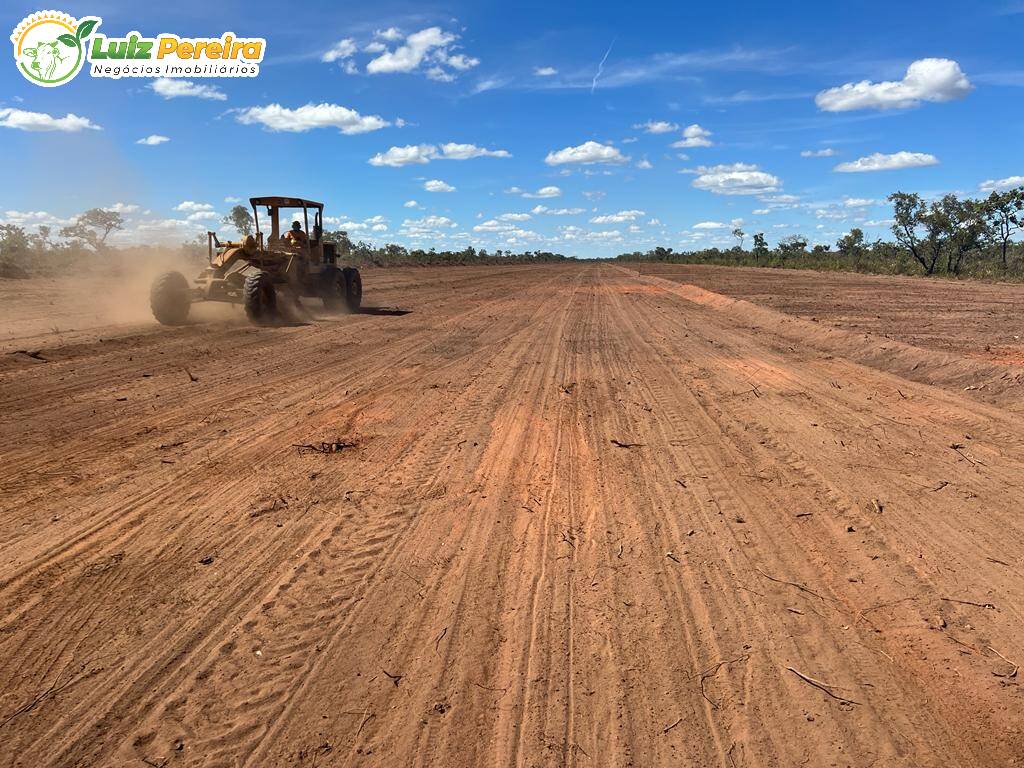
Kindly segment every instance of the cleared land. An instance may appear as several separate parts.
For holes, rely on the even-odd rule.
[[[921,347],[1006,363],[1024,364],[1024,287],[1017,284],[958,282],[941,278],[930,279],[775,269],[742,269],[689,265],[643,265],[640,272],[695,285],[736,298],[744,299],[807,319],[826,322],[848,329],[899,340]]]
[[[757,271],[642,276],[610,265],[377,271],[366,274],[366,304],[409,312],[310,318],[307,325],[254,329],[229,312],[174,330],[125,314],[124,324],[89,327],[88,310],[37,306],[53,293],[17,281],[0,284],[0,446],[0,764],[19,766],[792,765],[1009,766],[1024,756],[1024,696],[1017,668],[1024,645],[1024,423],[1018,413],[1024,369],[1012,363],[870,334],[818,294],[836,277],[798,275],[817,322],[723,295],[780,296]],[[908,329],[935,298],[932,283],[872,278]],[[957,325],[972,345],[989,326]],[[1018,304],[1022,289],[998,288]]]

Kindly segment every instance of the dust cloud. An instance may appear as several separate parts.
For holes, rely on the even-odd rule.
[[[206,260],[187,257],[177,249],[123,249],[99,256],[88,265],[51,276],[16,280],[0,280],[0,343],[37,337],[42,341],[47,337],[108,327],[158,326],[149,306],[149,293],[152,282],[161,273],[172,270],[180,271],[190,282],[204,269]],[[203,322],[232,321],[244,322],[244,314],[240,307],[218,302],[193,304],[189,321]]]

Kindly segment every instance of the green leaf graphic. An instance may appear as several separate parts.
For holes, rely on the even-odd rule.
[[[78,41],[76,37],[66,33],[59,35],[58,40],[61,42],[70,47],[77,47]]]
[[[81,23],[76,30],[76,37],[81,41],[89,35],[98,23],[96,20],[88,20]]]

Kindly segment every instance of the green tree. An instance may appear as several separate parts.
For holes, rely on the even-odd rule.
[[[926,211],[926,207],[920,196],[915,193],[896,192],[890,195],[888,199],[894,205],[894,219],[891,229],[898,244],[909,251],[913,257],[925,270],[927,274],[931,274],[934,269],[934,262],[930,264],[925,257],[923,251],[922,237],[920,233],[923,217]]]
[[[338,255],[342,256],[346,256],[354,251],[355,247],[349,237],[346,231],[339,230],[334,232],[325,232],[323,238],[325,242],[332,242],[336,244]]]
[[[758,259],[767,258],[768,250],[764,233],[755,233],[753,236],[753,252],[756,264]]]
[[[28,247],[28,239],[23,228],[12,224],[0,225],[0,256],[9,256],[26,251]]]
[[[928,275],[934,274],[948,228],[948,222],[941,207],[933,203],[930,208],[917,193],[896,192],[889,196],[888,200],[894,204],[894,220],[892,231],[898,244],[908,250]]]
[[[865,240],[863,231],[859,228],[852,228],[848,233],[837,241],[836,246],[837,250],[850,260],[855,267],[859,267],[865,251]]]
[[[1004,272],[1009,268],[1007,256],[1010,242],[1014,234],[1024,226],[1024,186],[1002,192],[993,191],[983,203],[984,214],[988,223],[987,237],[999,247],[1002,268]]]
[[[980,250],[983,246],[988,226],[983,203],[969,199],[960,201],[954,194],[946,194],[937,205],[947,228],[945,235],[947,243],[947,257],[946,270],[948,274],[960,275],[966,257],[971,251]]]
[[[808,242],[804,236],[800,235],[791,235],[780,240],[778,244],[778,250],[784,254],[789,255],[802,252],[806,249]]]
[[[106,241],[111,232],[123,229],[124,220],[120,213],[97,208],[88,210],[76,217],[73,223],[60,229],[60,236],[74,241],[85,242],[97,252],[105,249]]]
[[[226,216],[223,217],[222,222],[224,225],[231,226],[244,237],[253,233],[254,229],[254,222],[253,217],[249,209],[242,205],[235,205]]]
[[[746,235],[744,231],[740,227],[735,227],[732,231],[732,236],[737,240],[739,249],[742,250]]]
[[[384,254],[390,261],[401,261],[407,259],[408,253],[404,247],[396,244],[387,244],[384,248]]]
[[[29,245],[35,251],[39,253],[43,253],[51,248],[50,238],[52,229],[48,226],[44,225],[40,225],[37,229],[37,233],[28,236]]]

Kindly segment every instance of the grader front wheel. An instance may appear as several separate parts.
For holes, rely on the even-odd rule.
[[[150,294],[150,305],[154,316],[162,325],[181,325],[185,323],[189,314],[191,299],[190,290],[187,280],[180,272],[172,271],[158,276],[152,284]]]

